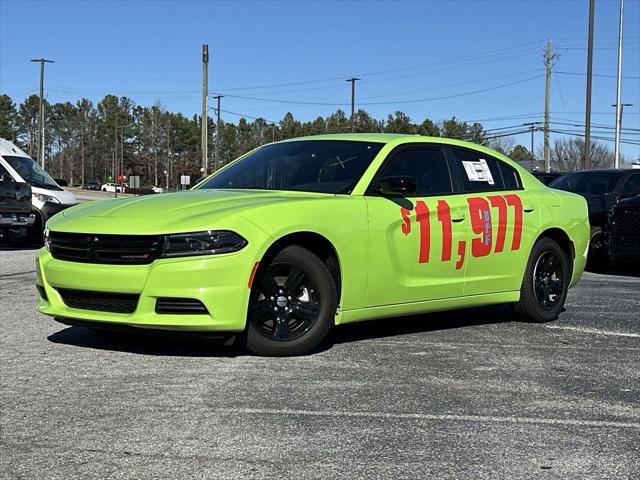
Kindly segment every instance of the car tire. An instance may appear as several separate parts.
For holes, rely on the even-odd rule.
[[[19,227],[17,228],[10,228],[6,230],[6,237],[9,243],[14,246],[19,247],[25,246],[31,242],[31,236],[27,227]]]
[[[524,319],[535,322],[545,322],[555,320],[563,310],[571,277],[571,263],[567,254],[554,239],[546,237],[537,241],[532,250],[528,261],[521,287],[520,301],[515,304],[516,315]]]
[[[253,283],[247,316],[246,343],[247,349],[256,354],[266,356],[288,356],[306,354],[321,343],[333,326],[338,302],[335,282],[325,263],[317,256],[303,247],[294,245],[284,248],[267,264],[262,266],[257,272]]]

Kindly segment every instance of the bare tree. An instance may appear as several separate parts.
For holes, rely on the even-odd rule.
[[[584,153],[585,143],[582,138],[564,138],[555,140],[550,152],[552,170],[561,172],[570,171],[575,171],[584,169]],[[607,168],[613,166],[614,158],[614,153],[603,144],[591,141],[591,160],[592,168]],[[542,157],[542,150],[538,150],[538,158]]]

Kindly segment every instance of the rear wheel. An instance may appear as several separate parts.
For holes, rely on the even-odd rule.
[[[550,238],[541,238],[533,247],[527,266],[521,288],[521,299],[515,306],[517,314],[526,319],[537,322],[544,322],[554,320],[559,316],[563,309],[567,294],[571,273],[569,258],[556,241]]]
[[[271,356],[283,356],[304,354],[318,345],[326,336],[333,325],[337,304],[337,296],[335,283],[325,263],[310,251],[299,246],[290,246],[278,253],[269,264],[262,267],[256,276],[251,294],[248,311],[246,344],[248,349],[257,354]]]

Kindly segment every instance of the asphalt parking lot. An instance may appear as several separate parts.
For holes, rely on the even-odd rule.
[[[82,328],[63,326],[35,312],[34,249],[0,251],[0,374],[0,478],[136,478],[391,478],[616,478],[640,478],[640,276],[586,274],[579,286],[570,292],[567,309],[558,321],[542,325],[513,322],[505,308],[474,309],[336,328],[330,340],[316,354],[294,358],[258,358],[236,348],[215,346],[205,341],[100,336]]]

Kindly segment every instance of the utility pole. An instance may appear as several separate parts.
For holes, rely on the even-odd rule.
[[[81,134],[81,179],[82,189],[85,185],[85,158],[84,137],[86,117],[86,112],[83,112],[83,120]]]
[[[214,170],[218,169],[220,165],[220,144],[221,136],[220,138],[221,126],[221,110],[220,112],[221,104],[221,98],[225,97],[222,95],[217,95],[213,98],[217,100],[216,116],[217,114],[216,131],[215,156],[214,165]]]
[[[558,54],[552,53],[552,42],[548,40],[544,57],[546,73],[545,100],[544,123],[543,129],[544,135],[543,154],[545,165],[545,172],[549,173],[551,170],[549,141],[549,124],[550,108],[551,86],[551,72],[554,64],[553,61],[558,58]]]
[[[585,121],[585,140],[584,163],[584,168],[588,170],[591,169],[590,142],[591,124],[591,108],[592,86],[593,43],[594,37],[594,8],[595,0],[590,0],[589,5],[589,17],[588,40],[587,71],[586,96]]]
[[[620,0],[619,15],[619,29],[618,48],[617,71],[616,109],[615,147],[614,162],[614,168],[619,168],[620,160],[620,141],[622,118],[621,92],[622,62],[623,36],[623,22],[624,0]]]
[[[355,82],[361,79],[359,78],[353,77],[346,80],[346,81],[351,83],[351,107],[350,126],[352,133],[354,130],[354,125],[355,103]]]
[[[171,126],[170,119],[167,125],[167,163],[165,172],[166,178],[166,191],[169,192],[169,185],[170,177],[172,169],[171,165],[172,163],[172,157],[170,145]]]
[[[203,178],[207,176],[208,166],[208,120],[207,107],[208,85],[208,67],[209,57],[208,44],[202,44],[202,51],[203,77],[202,102],[201,132],[202,166],[202,174]]]
[[[114,197],[117,197],[117,165],[119,165],[118,152],[119,151],[118,144],[118,124],[117,103],[116,105],[114,127],[114,145],[113,162],[112,169],[113,181],[115,185],[114,190]]]
[[[32,59],[31,62],[40,63],[40,80],[39,103],[39,123],[38,127],[39,131],[38,136],[38,155],[41,167],[44,169],[45,165],[45,139],[44,116],[44,67],[45,63],[56,63],[52,60],[42,58],[37,59]]]
[[[535,159],[534,144],[534,133],[538,127],[539,123],[541,122],[531,122],[527,123],[524,123],[523,126],[528,126],[531,133],[530,153],[531,157],[531,171],[533,171],[533,167],[534,165],[533,163]]]

